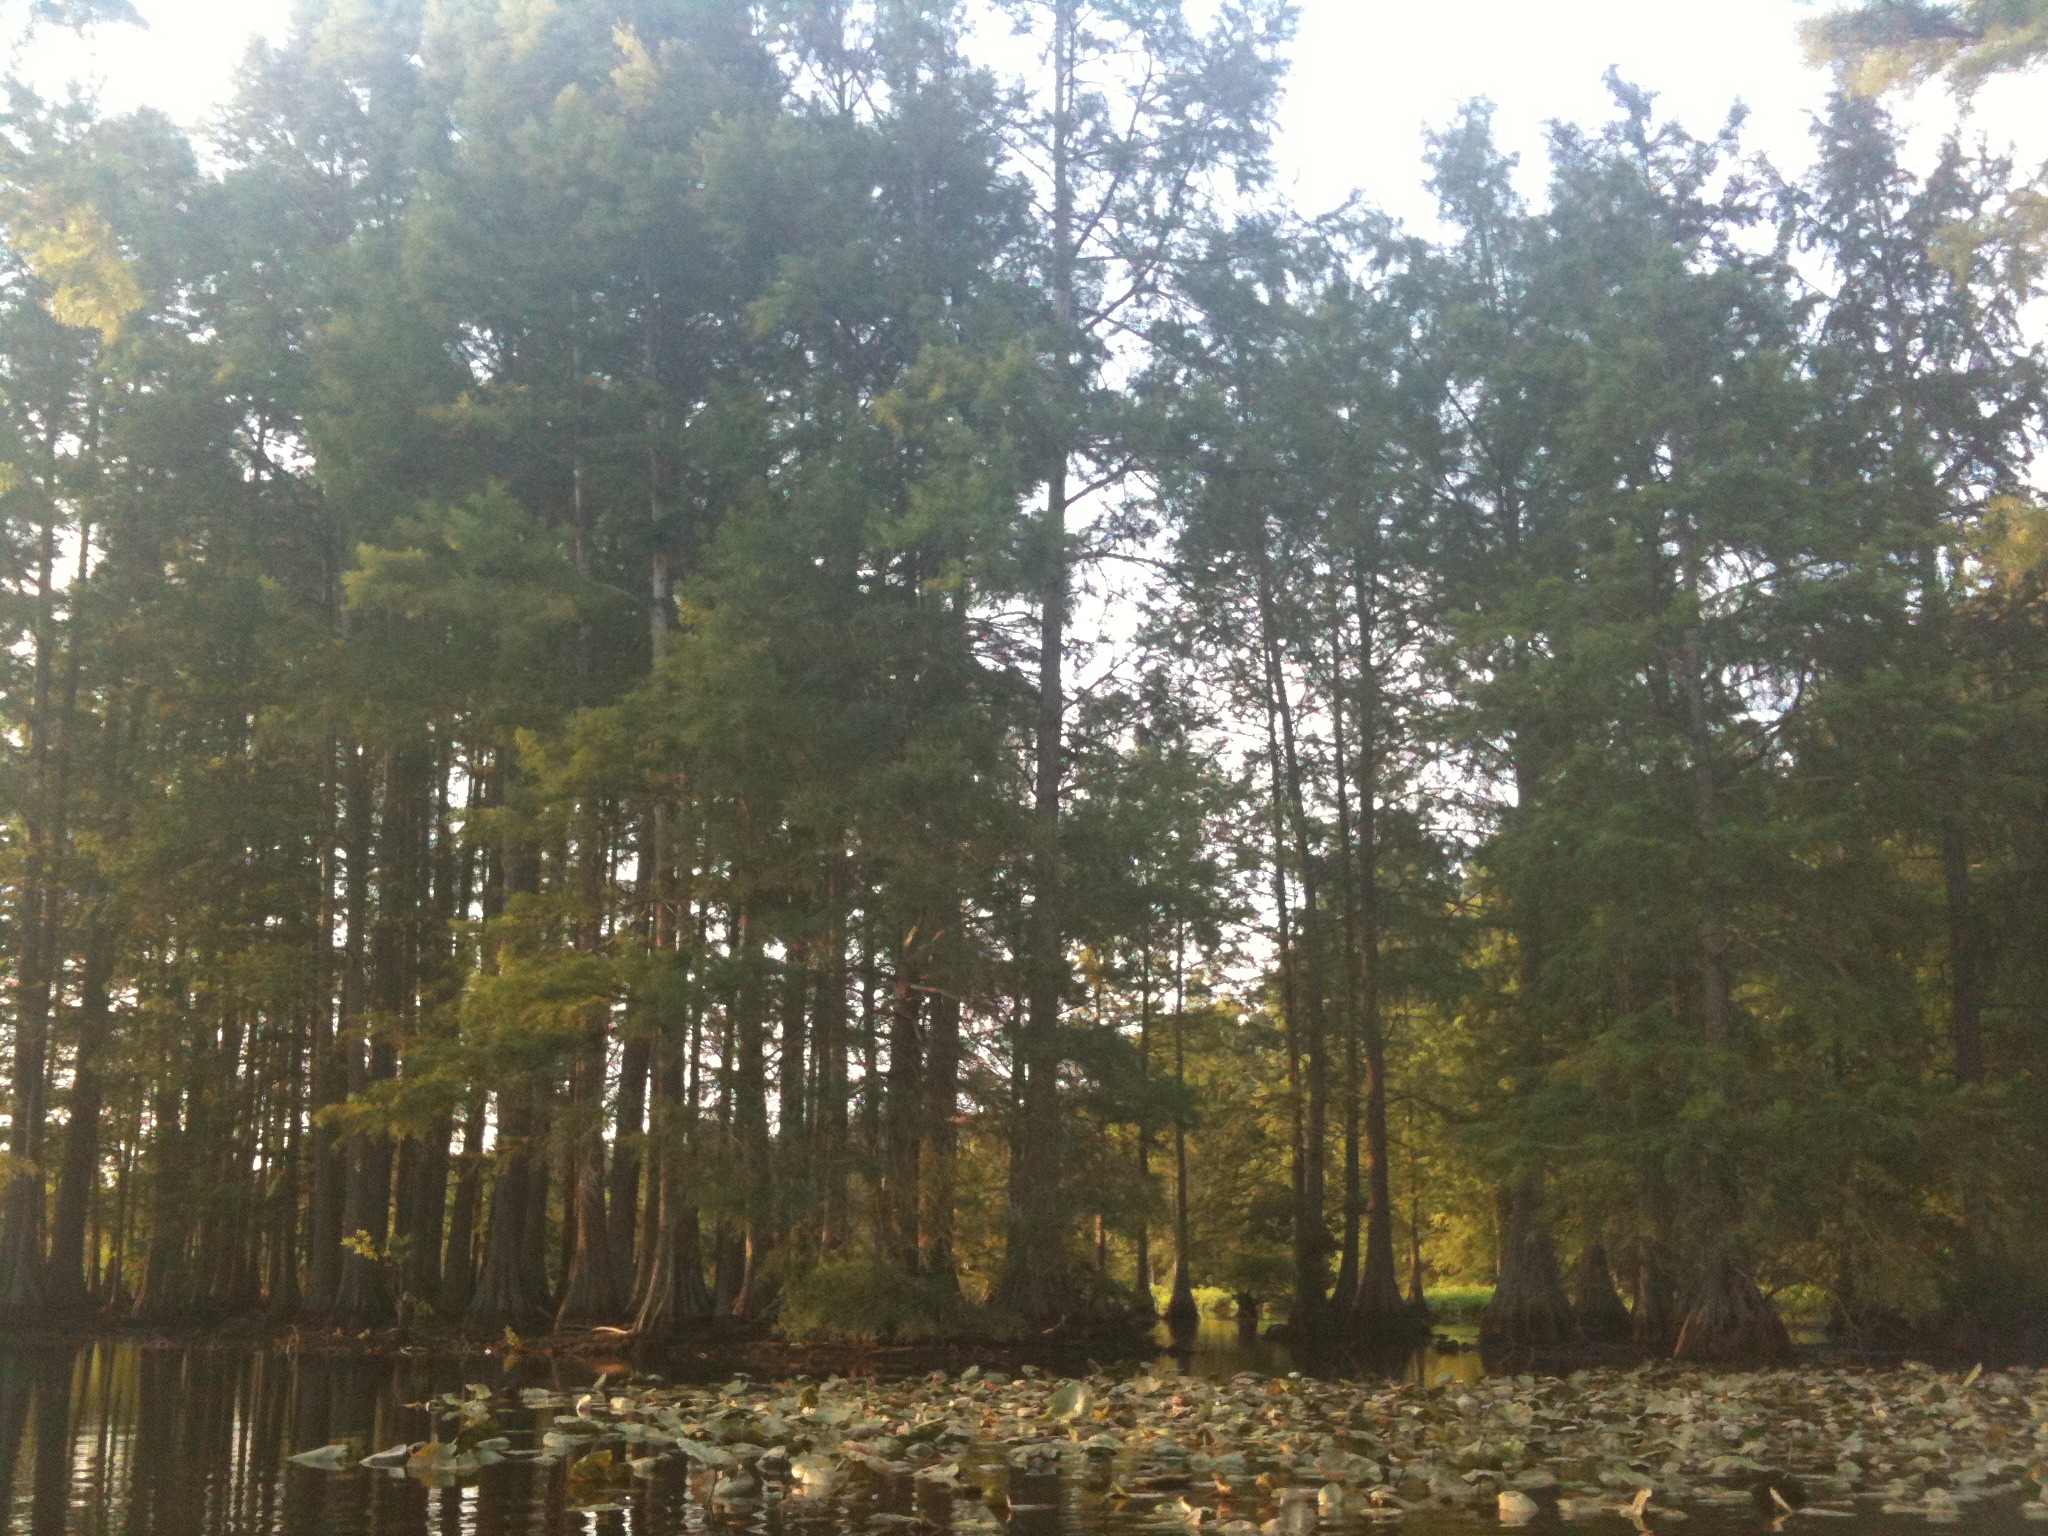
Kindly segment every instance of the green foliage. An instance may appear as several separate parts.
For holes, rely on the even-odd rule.
[[[964,1300],[956,1286],[930,1276],[907,1276],[871,1255],[824,1261],[786,1281],[777,1326],[784,1335],[793,1339],[879,1343],[933,1342],[966,1337],[1001,1337],[1008,1331],[991,1313]]]
[[[1853,90],[1874,95],[1894,87],[1940,77],[1965,95],[1996,74],[2030,68],[2048,56],[2048,7],[2039,0],[1863,0],[1805,24],[1808,48],[1815,61],[1840,66]]]
[[[1957,140],[1916,175],[1882,106],[1846,92],[1816,125],[1815,167],[1793,183],[1757,171],[1739,129],[1695,138],[1619,81],[1610,119],[1554,134],[1545,196],[1527,204],[1478,106],[1431,136],[1441,237],[1408,236],[1360,207],[1308,226],[1272,192],[1266,158],[1290,7],[1016,0],[1011,77],[984,66],[966,7],[450,2],[435,7],[316,4],[250,67],[205,161],[170,123],[10,92],[0,141],[0,1038],[9,1043],[0,1309],[31,1310],[47,1277],[157,1315],[245,1315],[266,1298],[363,1327],[415,1306],[531,1332],[543,1314],[671,1331],[717,1304],[810,1336],[911,1339],[1019,1327],[973,1300],[1000,1291],[1038,1326],[1111,1318],[1172,1273],[1318,1321],[1387,1309],[1415,1281],[1528,1286],[1529,1255],[1607,1250],[1626,1288],[1733,1275],[1817,1314],[1970,1320],[2023,1309],[2048,1267],[2040,1210],[2048,697],[2036,452],[2048,414],[2048,369],[2025,324],[2040,271],[2025,178]],[[1876,72],[1968,82],[2039,51],[2038,5],[1861,6],[1816,34]]]
[[[1486,1285],[1466,1284],[1447,1284],[1428,1288],[1425,1293],[1433,1319],[1445,1325],[1460,1327],[1476,1325],[1481,1315],[1494,1298],[1494,1287]]]

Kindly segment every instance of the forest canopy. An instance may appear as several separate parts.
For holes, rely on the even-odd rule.
[[[1783,1355],[1788,1312],[1857,1340],[2009,1341],[2048,1298],[2048,528],[2036,492],[2045,360],[2023,323],[2041,256],[2030,171],[1959,135],[1918,166],[1871,83],[2031,61],[2038,6],[1852,7],[1813,33],[1846,72],[1796,176],[1747,149],[1740,114],[1702,140],[1621,79],[1606,122],[1555,126],[1535,200],[1477,101],[1429,136],[1436,229],[1286,206],[1268,152],[1294,17],[1284,0],[1008,0],[308,1],[205,134],[9,81],[0,138],[0,1037],[0,1315],[627,1330],[654,1342],[737,1322],[806,1337],[927,1337],[1194,1318],[1198,1287],[1282,1309],[1297,1339],[1396,1345],[1423,1330],[1426,1285],[1491,1283],[1486,1341],[1528,1350],[1595,1341],[1702,1360]],[[41,25],[115,23],[125,6],[42,6]]]

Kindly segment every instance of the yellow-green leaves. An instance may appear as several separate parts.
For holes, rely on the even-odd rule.
[[[1816,63],[1836,66],[1849,90],[1869,96],[1939,77],[1965,95],[1993,75],[2032,67],[2048,57],[2048,0],[1863,0],[1808,23],[1804,30],[1809,57]]]
[[[46,221],[23,220],[9,231],[9,241],[24,257],[32,272],[49,290],[43,303],[60,324],[98,331],[107,342],[116,339],[125,320],[142,306],[144,293],[105,218],[90,203],[77,203]]]
[[[546,45],[551,28],[562,10],[557,0],[509,0],[500,10],[499,21],[515,59],[527,58]]]
[[[2030,575],[2048,574],[2048,508],[2038,502],[2016,496],[1997,498],[1991,507],[1994,538],[1989,552],[1992,565],[2007,579],[2016,581]]]
[[[631,27],[622,24],[614,27],[613,38],[621,60],[612,72],[612,82],[622,104],[633,110],[644,110],[653,105],[660,79],[660,71],[645,45]]]

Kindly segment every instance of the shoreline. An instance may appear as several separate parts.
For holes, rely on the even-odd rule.
[[[1152,1358],[1171,1350],[1140,1327],[1035,1338],[970,1337],[902,1342],[784,1339],[759,1326],[712,1324],[667,1340],[640,1340],[623,1328],[597,1327],[524,1334],[390,1326],[373,1329],[324,1328],[267,1320],[155,1322],[97,1317],[18,1324],[7,1335],[8,1347],[35,1350],[75,1349],[97,1344],[128,1344],[147,1349],[270,1349],[297,1355],[368,1359],[493,1357],[502,1361],[582,1361],[635,1371],[717,1366],[711,1374],[793,1375],[806,1374],[872,1375],[878,1371],[957,1371],[972,1365],[1064,1363],[1077,1370],[1098,1368],[1101,1361]]]
[[[126,1344],[148,1349],[269,1349],[295,1355],[354,1359],[492,1358],[502,1362],[581,1362],[638,1374],[661,1373],[679,1381],[738,1375],[756,1377],[908,1375],[982,1367],[1031,1365],[1080,1374],[1177,1355],[1185,1362],[1197,1352],[1135,1321],[1127,1327],[1036,1337],[976,1337],[908,1341],[787,1339],[761,1326],[715,1323],[667,1340],[639,1340],[624,1328],[596,1327],[522,1335],[511,1329],[493,1334],[416,1325],[354,1330],[259,1319],[175,1323],[84,1316],[16,1325],[5,1341],[13,1349],[52,1350]],[[1258,1340],[1289,1349],[1289,1364],[1304,1376],[1336,1378],[1394,1373],[1419,1356],[1479,1355],[1487,1376],[1556,1375],[1684,1364],[1607,1345],[1515,1354],[1488,1353],[1458,1339],[1432,1337],[1399,1350],[1339,1346],[1304,1356],[1282,1338]],[[1770,1365],[1700,1365],[1701,1371],[1895,1369],[1915,1362],[1946,1370],[2040,1366],[2045,1363],[2033,1340],[2018,1337],[2001,1347],[1961,1348],[1941,1340],[1876,1349],[1829,1343],[1800,1344],[1790,1358]]]

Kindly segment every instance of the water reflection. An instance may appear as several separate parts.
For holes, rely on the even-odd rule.
[[[429,1418],[417,1404],[470,1382],[574,1390],[590,1385],[589,1366],[535,1362],[509,1367],[498,1357],[363,1358],[232,1347],[149,1347],[106,1341],[84,1347],[0,1350],[0,1486],[7,1494],[8,1530],[34,1536],[276,1536],[324,1532],[326,1536],[602,1532],[657,1536],[704,1529],[708,1514],[679,1465],[623,1487],[572,1490],[563,1468],[508,1459],[460,1487],[436,1488],[416,1479],[355,1469],[337,1472],[293,1466],[287,1456],[344,1440],[365,1451],[429,1437]],[[914,1536],[948,1525],[947,1512],[888,1489],[852,1485],[831,1502],[797,1501],[747,1512],[736,1528],[777,1534],[917,1525]],[[1232,1323],[1208,1321],[1188,1349],[1162,1352],[1180,1370],[1222,1378],[1243,1370],[1280,1375],[1296,1365],[1283,1344],[1240,1340]],[[1047,1477],[1045,1487],[1013,1490],[1015,1536],[1071,1536],[1085,1525],[1086,1493]],[[1476,1377],[1477,1356],[1429,1354],[1400,1365],[1395,1373],[1430,1382]],[[532,1425],[514,1443],[531,1444]]]
[[[1286,1343],[1262,1337],[1242,1338],[1234,1320],[1203,1319],[1193,1339],[1183,1343],[1169,1339],[1162,1329],[1162,1358],[1186,1373],[1220,1379],[1245,1371],[1273,1377],[1299,1368],[1330,1376],[1395,1379],[1432,1385],[1480,1380],[1486,1371],[1476,1349],[1445,1353],[1433,1347],[1418,1350],[1402,1349],[1377,1357],[1340,1352],[1304,1363]]]

